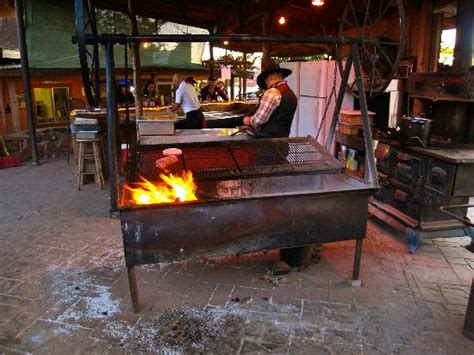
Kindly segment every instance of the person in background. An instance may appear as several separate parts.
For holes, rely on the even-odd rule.
[[[222,94],[226,96],[228,99],[229,97],[226,87],[225,83],[222,81],[218,81],[216,85],[217,89],[222,92]]]
[[[156,91],[156,86],[153,80],[147,80],[144,87],[143,92],[143,102],[144,106],[155,106],[159,103],[157,101],[158,99],[158,95]]]
[[[187,83],[193,86],[198,83],[192,76],[188,76],[190,77],[187,77],[183,80]]]
[[[184,80],[187,84],[192,85],[195,90],[196,90],[196,84],[198,84],[198,82],[191,76],[187,77]],[[201,128],[206,128],[207,125],[204,113],[203,114],[201,109],[202,117],[202,121]],[[198,100],[201,102],[200,94],[198,94]]]
[[[173,74],[172,81],[173,85],[176,90],[175,101],[172,105],[172,111],[177,111],[181,107],[185,113],[186,117],[184,128],[189,129],[198,129],[202,128],[203,120],[203,116],[202,112],[200,108],[200,103],[196,92],[193,85],[190,84],[185,81],[180,74]]]
[[[201,97],[202,101],[217,101],[219,97],[224,101],[228,101],[229,97],[227,96],[226,92],[217,86],[217,78],[213,76],[209,76],[207,86],[203,87],[200,92]]]
[[[135,99],[132,93],[131,94],[131,89],[132,83],[128,80],[122,79],[118,81],[117,98],[117,104],[120,105],[126,105],[124,104],[132,105],[135,103]]]
[[[155,100],[158,98],[158,94],[156,90],[156,85],[154,81],[152,80],[147,80],[145,84],[145,86],[143,90],[143,98],[147,98],[150,99]]]

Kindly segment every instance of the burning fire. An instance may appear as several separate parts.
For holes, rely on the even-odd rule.
[[[193,201],[197,200],[196,192],[197,190],[197,186],[194,181],[192,171],[182,172],[182,176],[175,176],[172,174],[160,174],[161,182],[151,182],[141,176],[142,182],[133,183],[134,188],[126,183],[124,188],[131,192],[131,201],[134,205],[142,205],[166,203],[173,203],[178,202]]]

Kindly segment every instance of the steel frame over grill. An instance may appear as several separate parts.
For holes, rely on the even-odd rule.
[[[172,173],[178,173],[185,170],[191,170],[195,178],[199,180],[235,179],[255,177],[309,173],[340,173],[343,169],[342,165],[319,144],[312,137],[290,138],[258,139],[246,141],[229,141],[181,144],[179,149],[183,150],[178,162],[169,167]],[[163,157],[162,151],[167,148],[177,146],[168,144],[166,145],[133,145],[132,150],[132,161],[128,178],[129,182],[139,181],[140,176],[152,181],[157,179],[158,171],[155,166],[156,160]]]
[[[377,186],[376,172],[373,147],[363,82],[359,46],[364,42],[364,38],[348,38],[325,36],[258,36],[236,35],[227,36],[213,35],[159,35],[133,36],[109,34],[85,36],[85,41],[89,44],[101,43],[105,46],[109,167],[111,212],[120,212],[126,261],[133,307],[135,311],[139,311],[138,289],[134,266],[142,264],[241,253],[246,253],[275,248],[286,248],[326,242],[356,239],[356,245],[352,278],[354,283],[358,283],[363,239],[366,231],[368,198]],[[125,206],[119,207],[117,120],[115,84],[114,45],[147,42],[216,42],[225,40],[239,42],[268,42],[342,44],[350,45],[351,50],[345,65],[325,148],[329,150],[333,142],[339,114],[351,69],[354,68],[363,122],[366,162],[365,178],[363,182],[342,173],[339,164],[317,145],[303,141],[276,141],[271,143],[276,149],[268,149],[264,141],[256,141],[243,144],[239,150],[239,144],[207,143],[193,146],[181,145],[185,152],[180,164],[214,181],[214,187],[229,180],[238,179],[240,192],[234,198],[214,198],[186,203],[129,207]],[[155,158],[146,158],[150,151],[157,153],[158,146],[149,148],[135,147],[137,165],[132,170],[132,175],[152,173],[149,169],[150,162]],[[222,154],[224,163],[216,165],[214,154]],[[201,158],[208,148],[212,148],[206,159]],[[296,151],[306,146],[310,151]],[[197,149],[199,156],[193,155],[193,149]]]

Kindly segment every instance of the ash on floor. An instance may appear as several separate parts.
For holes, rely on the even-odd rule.
[[[82,191],[75,190],[73,168],[63,160],[50,160],[37,167],[28,165],[0,171],[0,353],[167,353],[245,354],[253,353],[311,354],[318,353],[380,353],[473,354],[474,344],[461,335],[474,266],[474,254],[464,249],[470,238],[459,238],[426,240],[416,254],[409,256],[403,236],[374,220],[370,220],[363,249],[360,287],[350,287],[347,281],[351,274],[354,248],[354,242],[326,244],[320,262],[300,271],[293,271],[283,277],[270,276],[267,272],[278,256],[275,252],[217,258],[193,262],[137,267],[139,293],[144,311],[140,315],[132,312],[124,261],[119,220],[108,219],[109,195],[94,185],[86,185]]]

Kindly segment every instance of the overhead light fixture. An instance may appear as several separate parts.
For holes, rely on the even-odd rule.
[[[278,23],[281,25],[285,25],[287,21],[287,20],[284,16],[280,16],[278,20]]]
[[[229,41],[225,40],[224,39],[223,43],[226,47],[229,43]]]
[[[145,48],[145,49],[149,47],[150,45],[150,43],[146,42],[143,43],[143,48]]]
[[[312,0],[311,3],[314,6],[323,6],[325,3],[325,1],[323,0]]]

